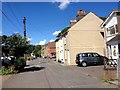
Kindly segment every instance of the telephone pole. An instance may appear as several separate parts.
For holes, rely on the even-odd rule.
[[[23,17],[23,21],[24,27],[24,39],[26,39],[26,17]]]
[[[24,38],[26,42],[26,17],[23,17],[24,30]],[[27,60],[27,55],[25,50],[24,57],[24,59]]]

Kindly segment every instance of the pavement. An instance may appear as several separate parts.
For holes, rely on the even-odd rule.
[[[119,88],[117,87],[119,86],[108,83],[106,83],[101,80],[102,79],[104,75],[103,66],[90,66],[83,68],[85,67],[81,67],[74,65],[76,66],[68,66],[59,64],[52,60],[48,59],[40,59],[40,58],[35,60],[27,62],[27,66],[25,68],[23,72],[13,75],[2,83],[2,88]]]

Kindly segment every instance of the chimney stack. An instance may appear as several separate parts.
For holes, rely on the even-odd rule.
[[[78,10],[76,18],[77,18],[77,21],[81,20],[86,14],[86,11],[84,10]]]
[[[70,27],[72,27],[77,21],[75,19],[71,19],[70,22]]]

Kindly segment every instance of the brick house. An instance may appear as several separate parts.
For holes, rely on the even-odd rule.
[[[42,46],[41,55],[43,58],[46,57],[47,57],[51,58],[56,56],[56,49],[55,42],[48,42],[47,44]]]

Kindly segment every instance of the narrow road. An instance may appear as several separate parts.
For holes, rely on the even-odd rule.
[[[101,70],[104,67],[100,66],[96,66],[83,68],[84,67],[73,66],[69,66],[61,65],[58,63],[52,60],[46,59],[38,59],[36,60],[30,61],[28,66],[27,67],[26,66],[24,71],[18,74],[11,76],[9,79],[4,82],[3,81],[2,87],[5,88],[117,88],[117,86],[103,82],[102,81],[102,77],[100,73],[102,73]]]

